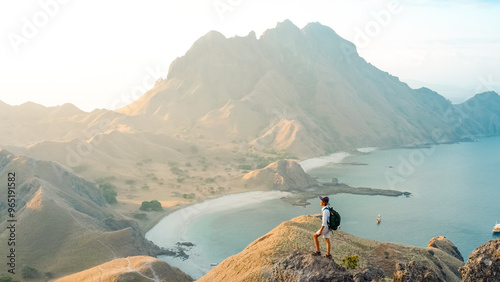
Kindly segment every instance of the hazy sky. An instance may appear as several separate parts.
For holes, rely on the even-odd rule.
[[[24,1],[0,1],[0,100],[12,105],[31,101],[48,106],[58,105],[69,102],[87,111],[97,108],[118,108],[137,98],[146,88],[150,88],[158,76],[166,76],[169,64],[177,57],[183,56],[195,40],[211,30],[218,30],[227,37],[237,35],[244,36],[254,29],[258,36],[267,29],[275,27],[277,22],[289,19],[301,28],[309,22],[319,22],[332,28],[341,36],[357,45],[359,54],[375,66],[400,78],[413,87],[427,86],[454,102],[461,102],[476,93],[491,90],[500,91],[500,1],[436,0],[311,0],[307,1],[287,0],[191,0],[177,1],[143,0],[139,1],[115,0],[22,0]]]

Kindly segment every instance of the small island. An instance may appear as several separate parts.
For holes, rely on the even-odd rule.
[[[318,182],[318,186],[309,188],[305,191],[296,191],[291,195],[285,198],[284,200],[294,205],[302,206],[306,206],[310,203],[306,202],[310,199],[315,198],[319,196],[339,194],[343,193],[359,195],[382,196],[397,197],[401,196],[410,197],[412,193],[395,190],[361,187],[353,187],[343,183],[324,183]]]

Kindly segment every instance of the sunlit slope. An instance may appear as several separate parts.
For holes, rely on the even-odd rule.
[[[96,186],[70,173],[55,163],[36,160],[24,157],[17,157],[2,149],[0,153],[0,182],[7,183],[8,173],[15,173],[16,182],[16,205],[14,214],[15,224],[15,251],[18,274],[24,266],[33,267],[43,274],[49,272],[56,276],[76,272],[116,258],[138,254],[153,255],[159,250],[146,240],[136,224],[121,217],[112,211]],[[2,227],[11,223],[5,220],[13,218],[8,217],[7,193],[1,193],[0,198],[0,206]],[[0,236],[1,241],[5,243],[11,234],[10,230],[4,228]],[[0,252],[1,256],[7,256],[8,248],[2,248]]]
[[[435,92],[424,93],[411,89],[397,78],[376,68],[359,57],[353,44],[343,39],[329,28],[317,23],[309,24],[301,30],[287,20],[264,33],[258,40],[253,32],[245,37],[226,38],[220,33],[213,31],[196,41],[186,54],[172,63],[167,77],[135,102],[118,111],[130,115],[150,115],[159,117],[178,130],[186,132],[196,132],[217,140],[243,140],[249,142],[257,148],[270,148],[288,150],[302,158],[355,147],[370,146],[389,147],[393,146],[452,141],[478,132],[469,127],[458,130],[449,121],[447,115],[456,115],[457,111],[451,103]]]

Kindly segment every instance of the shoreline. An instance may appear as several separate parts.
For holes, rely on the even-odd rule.
[[[169,236],[177,238],[179,237],[183,237],[186,231],[182,226],[189,224],[200,216],[212,213],[239,208],[248,205],[268,200],[283,198],[291,195],[293,193],[278,191],[252,191],[240,193],[225,195],[217,198],[206,200],[202,202],[183,207],[166,215],[152,228],[145,234],[147,239],[153,241],[157,246],[164,247],[156,243],[155,240],[165,240]],[[149,232],[158,232],[157,230],[162,228],[162,226],[168,224],[166,223],[175,224],[172,226],[181,226],[180,228],[165,232],[158,236],[153,235]],[[167,217],[172,216],[180,216],[182,220],[173,221]],[[206,210],[210,207],[209,211]]]
[[[330,163],[340,163],[347,157],[351,156],[352,155],[346,152],[336,152],[338,153],[334,153],[327,156],[318,157],[304,160],[305,161],[298,162],[298,163],[306,173],[311,170],[315,168],[322,167],[329,164]]]
[[[164,216],[158,223],[145,234],[145,237],[159,247],[164,248],[165,252],[157,255],[157,257],[165,261],[170,265],[178,268],[194,278],[199,278],[211,269],[211,261],[204,257],[202,253],[198,252],[197,247],[186,239],[189,225],[202,216],[223,211],[240,208],[249,205],[275,199],[285,198],[293,193],[278,191],[252,191],[241,193],[226,195],[184,207]]]
[[[380,149],[377,147],[365,147],[359,148],[353,150],[349,152],[342,152],[344,151],[334,153],[326,156],[322,156],[308,159],[298,162],[298,163],[306,173],[311,170],[317,168],[325,166],[331,163],[336,164],[341,164],[345,158],[358,154],[367,154]]]
[[[400,191],[371,188],[357,188],[341,183],[327,183],[317,182],[315,186],[299,191],[284,192],[280,191],[249,191],[223,195],[210,199],[206,199],[201,202],[176,206],[170,212],[166,213],[145,233],[145,238],[164,250],[157,257],[178,268],[194,278],[199,278],[209,271],[213,266],[213,262],[201,253],[198,247],[187,239],[188,226],[195,223],[198,218],[214,213],[237,209],[244,206],[276,199],[281,199],[289,204],[297,206],[307,206],[309,200],[315,198],[319,195],[331,195],[343,193],[358,195],[376,195],[397,197],[402,195],[409,196],[410,193]],[[327,165],[332,162],[340,163],[347,157],[353,155],[345,152],[339,152],[328,156],[306,160],[298,164],[305,164],[307,170]],[[376,149],[355,150],[352,154],[367,154]]]
[[[320,194],[312,192],[320,192],[318,191],[309,191],[307,197],[305,192],[293,191],[295,192],[282,192],[288,194],[280,198],[293,205],[303,206],[307,200],[329,193],[333,195],[343,193],[358,195],[400,196],[402,195],[409,196],[409,193],[395,190],[379,189],[377,188],[353,187],[343,183],[338,183],[337,185],[333,185],[330,183],[324,183],[318,182],[319,185],[315,188],[320,189],[325,186],[330,188],[326,190],[321,190]],[[312,158],[297,162],[306,173],[313,169],[325,166],[331,163],[337,164],[341,164],[344,159],[356,153],[363,154],[368,154],[381,148],[374,147],[365,147],[363,148],[358,148],[352,151],[354,153],[342,152],[338,152],[325,156]],[[169,207],[170,211],[164,211],[152,221],[147,224],[147,228],[143,231],[145,235],[151,231],[167,217],[175,213],[185,209],[211,201],[227,197],[243,194],[257,192],[280,192],[280,191],[251,190],[247,191],[233,193],[235,194],[230,193],[211,198],[205,199],[199,202],[179,205]],[[332,186],[338,186],[333,189]]]

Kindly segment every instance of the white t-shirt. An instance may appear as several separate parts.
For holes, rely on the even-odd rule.
[[[328,206],[326,206],[322,208],[322,214],[323,212],[322,221],[322,226],[328,227],[328,222],[330,217],[330,213],[329,210],[326,209],[330,207]]]

